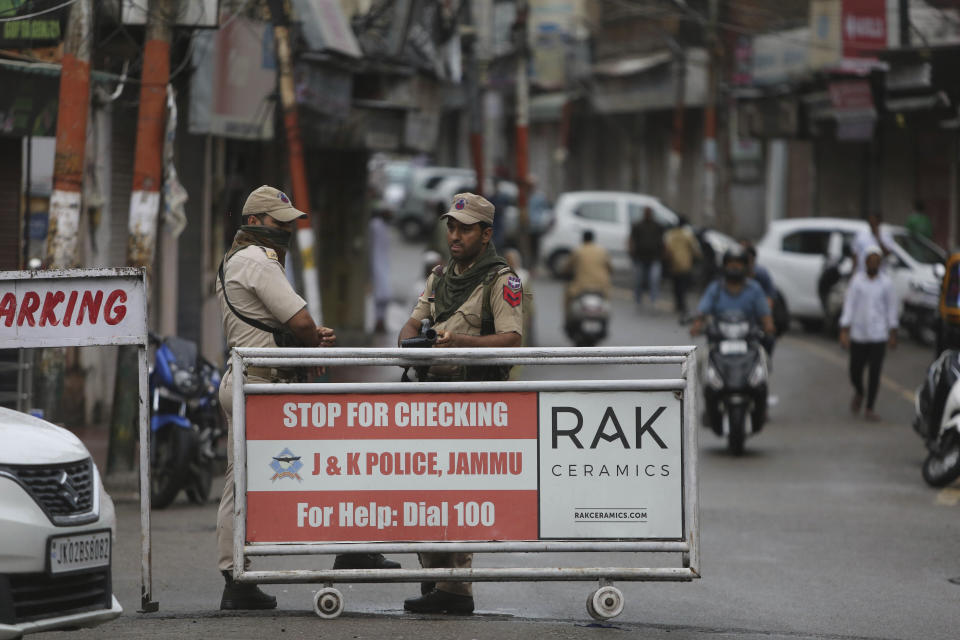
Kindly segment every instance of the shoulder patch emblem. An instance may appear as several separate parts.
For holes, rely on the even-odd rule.
[[[520,303],[522,299],[522,292],[519,290],[513,290],[507,285],[503,285],[503,299],[512,307],[517,307]]]
[[[522,289],[521,280],[518,276],[512,274],[508,276],[507,282],[507,286],[511,289],[515,291],[519,291]]]
[[[272,260],[279,262],[278,253],[273,249],[268,248],[264,248],[264,252],[267,257]]]

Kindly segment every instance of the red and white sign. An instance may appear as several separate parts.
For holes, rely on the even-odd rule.
[[[885,0],[842,0],[841,31],[844,57],[874,57],[876,51],[887,48],[886,5]]]
[[[136,269],[100,269],[94,270],[39,271],[35,272],[0,272],[0,348],[144,344],[146,339],[146,301],[143,272]]]
[[[872,92],[868,81],[863,79],[856,79],[852,80],[839,80],[830,82],[828,87],[831,103],[836,111],[841,113],[869,111],[874,108]]]
[[[520,540],[537,538],[537,410],[535,393],[471,394],[350,395],[338,396],[279,395],[249,396],[246,401],[247,445],[247,538],[248,542],[446,540]]]
[[[247,542],[464,541],[610,538],[682,538],[682,437],[680,396],[671,392],[507,393],[318,394],[250,395],[246,399]]]

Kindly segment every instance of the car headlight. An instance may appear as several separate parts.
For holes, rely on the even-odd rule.
[[[705,381],[707,385],[716,390],[722,389],[724,384],[722,378],[717,370],[712,364],[708,364],[705,370]]]
[[[767,376],[766,368],[762,360],[755,365],[748,378],[748,382],[751,387],[755,387],[760,385],[766,380]]]

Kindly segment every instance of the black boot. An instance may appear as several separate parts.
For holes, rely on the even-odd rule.
[[[416,598],[411,598],[404,601],[404,610],[416,613],[443,613],[465,615],[473,614],[474,608],[474,600],[472,596],[451,593],[434,589],[428,593]]]
[[[276,598],[265,593],[259,589],[258,585],[251,583],[242,583],[234,582],[231,571],[222,571],[225,581],[225,585],[220,605],[220,610],[255,610],[274,609],[277,605]]]
[[[383,554],[375,553],[371,554],[351,553],[337,555],[333,567],[334,570],[349,569],[397,569],[401,567],[400,563],[386,559]]]
[[[420,585],[421,595],[425,595],[429,593],[435,589],[436,583],[432,581],[428,582],[421,582]]]

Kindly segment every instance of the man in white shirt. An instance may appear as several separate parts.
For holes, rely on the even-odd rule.
[[[854,274],[847,291],[840,321],[840,342],[844,349],[850,349],[849,374],[855,393],[851,403],[851,411],[855,414],[859,412],[864,399],[862,380],[864,367],[869,366],[865,419],[872,421],[879,420],[874,408],[886,346],[895,348],[898,323],[898,306],[891,279],[879,270],[884,251],[878,245],[870,245],[863,251],[865,271]]]
[[[855,273],[862,273],[865,269],[865,252],[867,248],[875,246],[881,250],[881,258],[890,253],[890,246],[894,242],[892,237],[888,232],[880,230],[881,216],[877,213],[872,213],[867,216],[869,228],[858,232],[853,240],[852,245]]]

